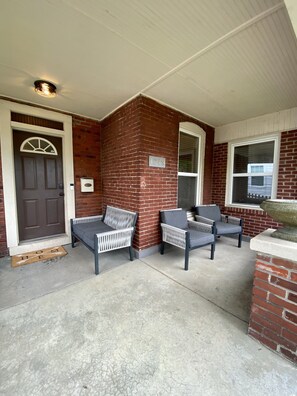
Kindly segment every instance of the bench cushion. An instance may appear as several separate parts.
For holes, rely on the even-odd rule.
[[[94,235],[98,233],[101,233],[114,230],[113,228],[107,225],[100,220],[96,221],[83,223],[74,224],[73,227],[73,231],[78,238],[88,246],[93,249],[94,249]]]

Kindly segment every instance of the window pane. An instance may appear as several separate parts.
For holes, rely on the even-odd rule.
[[[196,173],[198,168],[198,153],[199,139],[196,137],[180,132],[179,158],[179,172]]]
[[[274,155],[274,141],[269,141],[271,142],[266,142],[254,144],[235,147],[234,154],[234,173],[251,173],[268,172],[267,167],[270,164],[270,171],[272,171]]]
[[[233,203],[254,204],[260,204],[263,200],[271,198],[272,186],[272,175],[270,176],[234,177],[233,180],[233,192],[232,201]],[[255,179],[256,177],[259,184],[254,184]],[[259,183],[262,182],[262,184]]]
[[[189,210],[195,205],[196,199],[196,185],[197,179],[196,177],[180,176],[178,178],[178,207],[188,210]]]
[[[251,165],[250,168],[251,173],[259,173],[264,172],[264,166],[262,165]]]
[[[251,185],[254,186],[263,186],[264,184],[264,176],[252,176],[251,179]]]

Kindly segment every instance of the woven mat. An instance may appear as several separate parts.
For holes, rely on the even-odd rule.
[[[51,260],[56,258],[61,257],[67,254],[66,250],[61,246],[57,247],[56,247],[38,250],[33,252],[26,253],[18,255],[12,256],[11,266],[13,267],[17,267],[41,261]]]

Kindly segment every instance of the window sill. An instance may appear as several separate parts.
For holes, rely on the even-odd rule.
[[[245,204],[226,204],[225,207],[228,208],[237,208],[249,210],[255,210],[263,212],[263,210],[259,205]]]

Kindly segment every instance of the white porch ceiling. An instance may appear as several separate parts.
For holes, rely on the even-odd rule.
[[[148,96],[215,126],[221,125],[291,108],[297,107],[297,40],[283,0],[49,0],[0,0],[0,95],[14,98],[98,119],[102,119],[124,103],[140,93]],[[58,86],[58,96],[52,100],[37,96],[32,87],[35,79],[48,79]]]

